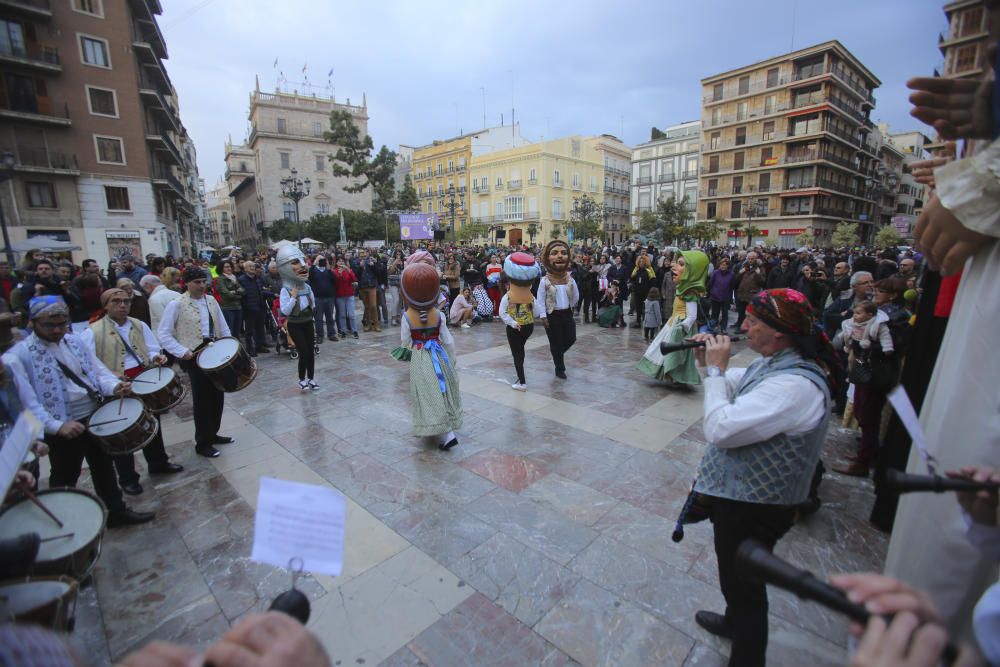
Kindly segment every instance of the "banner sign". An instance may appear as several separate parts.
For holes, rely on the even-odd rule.
[[[745,229],[741,229],[737,231],[731,229],[727,231],[727,237],[745,237],[746,233]],[[769,236],[769,230],[765,229],[757,229],[754,234],[754,238],[765,236]]]
[[[897,232],[901,234],[908,234],[911,229],[911,221],[910,216],[904,215],[892,217],[892,222]]]
[[[433,232],[437,225],[437,215],[432,213],[399,214],[400,234],[401,240],[428,240],[433,238]]]
[[[803,233],[807,231],[805,228],[799,228],[795,229],[783,229],[779,230],[779,236],[796,236]]]

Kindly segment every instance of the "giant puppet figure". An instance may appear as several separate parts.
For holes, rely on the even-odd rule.
[[[564,355],[576,341],[576,330],[573,310],[579,300],[579,288],[569,272],[570,264],[570,249],[566,242],[559,240],[553,240],[546,245],[541,255],[541,261],[546,270],[546,275],[541,279],[538,290],[542,322],[545,328],[555,368],[555,375],[562,379],[566,379]]]
[[[279,309],[286,318],[288,332],[298,352],[298,366],[299,386],[301,390],[318,390],[318,385],[314,380],[315,366],[315,339],[314,316],[316,304],[314,295],[307,281],[309,271],[305,257],[297,245],[287,244],[278,249],[275,259],[282,282],[282,287],[279,294]]]
[[[463,414],[458,375],[455,369],[454,340],[440,311],[436,306],[440,295],[440,278],[436,268],[420,261],[407,265],[401,275],[401,292],[406,308],[401,321],[401,346],[392,351],[393,358],[410,363],[410,379],[409,388],[413,435],[420,437],[439,436],[439,449],[448,450],[459,444],[455,432],[461,425]]]
[[[525,345],[532,334],[535,319],[543,317],[539,307],[543,300],[536,300],[530,289],[533,282],[540,275],[540,269],[532,255],[522,252],[514,252],[505,259],[503,271],[510,285],[508,292],[499,301],[499,316],[506,325],[506,335],[512,355],[517,377],[511,388],[518,391],[526,391],[526,380],[524,371]]]

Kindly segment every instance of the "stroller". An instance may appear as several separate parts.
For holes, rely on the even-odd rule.
[[[294,360],[298,359],[299,354],[291,337],[288,333],[286,325],[287,319],[279,310],[279,299],[272,297],[268,311],[269,315],[267,323],[267,328],[272,335],[275,341],[275,353],[282,354],[284,349],[288,354],[290,359]],[[320,355],[320,347],[318,343],[314,343],[314,356]]]

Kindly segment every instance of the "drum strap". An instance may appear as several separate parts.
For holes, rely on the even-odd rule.
[[[128,342],[121,334],[116,328],[115,330],[116,334],[122,342],[126,351],[135,359],[138,364],[140,368],[145,367],[145,362],[141,359]]]
[[[99,403],[102,399],[102,395],[90,385],[82,380],[75,372],[58,359],[54,359],[65,377],[66,377],[85,391],[90,399]]]

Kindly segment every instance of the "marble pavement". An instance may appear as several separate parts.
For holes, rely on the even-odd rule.
[[[223,433],[237,439],[215,460],[195,456],[189,401],[162,420],[172,459],[187,466],[180,476],[141,480],[147,491],[130,503],[159,513],[153,524],[108,532],[93,584],[82,591],[73,642],[91,665],[107,665],[154,638],[205,646],[241,617],[260,611],[291,582],[286,572],[249,561],[258,480],[263,475],[335,487],[349,499],[343,576],[306,576],[298,582],[313,604],[309,627],[322,639],[335,665],[439,666],[514,665],[724,665],[727,645],[694,625],[696,609],[722,610],[709,524],[690,525],[680,545],[669,541],[674,522],[703,449],[700,390],[673,390],[651,381],[632,368],[645,346],[638,329],[608,330],[584,324],[568,357],[568,381],[553,377],[544,331],[538,330],[528,344],[526,394],[509,389],[512,367],[501,323],[455,331],[466,417],[458,448],[446,453],[408,433],[407,367],[387,354],[398,342],[399,328],[323,345],[316,367],[319,392],[301,393],[292,360],[275,354],[259,356],[260,375],[246,391],[227,396]],[[873,489],[868,481],[828,476],[822,487],[823,509],[794,528],[779,545],[778,554],[817,573],[880,569],[888,540],[866,523]],[[846,622],[817,606],[772,589],[769,665],[837,665],[845,663]],[[851,448],[855,433],[836,427],[824,452],[828,463]],[[735,360],[745,363],[753,354],[744,349]]]

